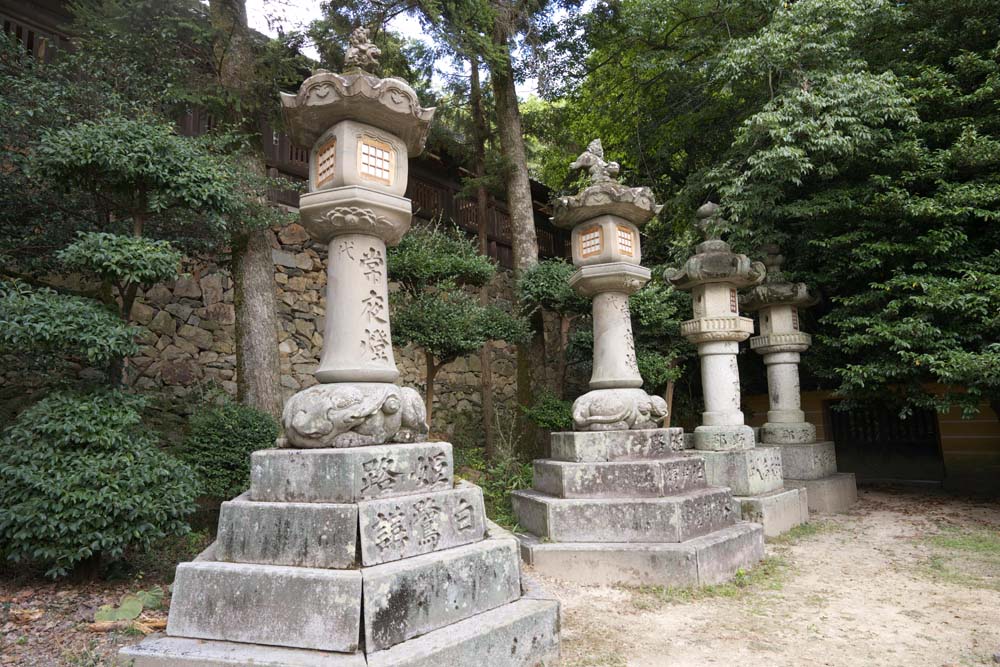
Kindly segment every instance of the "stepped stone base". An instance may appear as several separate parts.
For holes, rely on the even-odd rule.
[[[696,456],[704,460],[707,483],[712,486],[729,487],[735,496],[753,496],[782,489],[782,451],[772,447],[760,447],[750,449],[729,451],[696,451]]]
[[[682,543],[562,543],[544,542],[532,535],[524,534],[518,535],[523,560],[539,574],[584,584],[654,585],[668,587],[697,587],[730,581],[738,570],[751,568],[764,557],[763,527],[757,524],[740,523]]]
[[[837,473],[820,479],[802,480],[785,479],[785,484],[803,487],[808,491],[808,506],[810,510],[822,513],[840,513],[846,511],[857,502],[857,490],[855,477],[854,473]]]
[[[760,448],[780,450],[783,476],[789,480],[809,480],[825,478],[837,472],[835,445],[830,441],[787,444],[762,444]]]
[[[622,431],[592,431],[556,432],[551,434],[551,453],[552,459],[564,461],[579,462],[632,461],[642,460],[659,459],[684,449],[685,444],[683,429],[678,427],[660,429],[642,429]]]
[[[744,520],[756,522],[763,525],[765,537],[776,537],[801,524],[809,522],[808,494],[805,488],[796,488],[785,488],[756,496],[734,497],[740,504]]]
[[[202,640],[179,637],[152,636],[139,644],[124,648],[118,653],[123,665],[133,667],[368,667],[364,655],[360,653],[348,654],[209,640]]]

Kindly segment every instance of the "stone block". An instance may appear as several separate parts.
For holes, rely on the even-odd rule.
[[[764,557],[763,528],[758,524],[740,523],[681,543],[567,543],[543,542],[531,535],[519,535],[523,559],[533,572],[567,581],[586,584],[654,585],[668,587],[694,587],[720,583],[731,580],[738,570],[751,568]]]
[[[694,449],[702,451],[722,451],[745,450],[753,448],[756,442],[754,431],[751,427],[743,425],[704,425],[696,427],[693,435]]]
[[[615,499],[568,499],[556,498],[533,491],[516,491],[511,494],[514,510],[520,526],[536,536],[558,542],[681,542],[732,525],[738,518],[738,506],[734,504],[728,489],[707,488],[663,498]]]
[[[706,477],[709,485],[729,487],[734,495],[743,496],[757,495],[782,488],[782,462],[781,451],[776,448],[761,447],[752,449],[720,452],[710,451],[699,451],[690,455],[704,459]]]
[[[782,472],[785,479],[806,480],[820,479],[835,474],[837,470],[835,446],[830,440],[823,442],[813,442],[805,444],[786,444],[773,446],[781,451]]]
[[[507,538],[492,538],[473,544],[362,569],[364,584],[363,620],[367,652],[383,650],[408,640],[514,601],[520,596],[520,564],[516,540]]]
[[[675,456],[661,460],[637,461],[590,462],[581,463],[539,459],[534,462],[533,488],[538,491],[561,498],[648,497],[660,497],[702,488],[706,486],[704,464],[700,459],[680,456]]]
[[[356,566],[358,506],[351,504],[251,502],[247,493],[223,504],[220,510],[215,557],[219,561],[293,566],[311,568],[350,568]]]
[[[219,641],[210,641],[178,637],[159,636],[148,639],[139,644],[123,648],[119,653],[122,664],[134,667],[367,667],[363,653],[342,654],[318,651]]]
[[[551,435],[551,457],[556,460],[581,462],[621,461],[659,459],[684,448],[682,428],[668,428],[666,429],[654,429],[619,431],[558,432]]]
[[[448,489],[454,485],[452,445],[444,442],[399,444],[329,449],[271,449],[252,453],[250,498],[254,501],[344,503]]]
[[[740,503],[742,515],[745,520],[763,525],[765,537],[776,537],[801,524],[808,522],[809,517],[806,490],[798,488],[785,488],[754,496],[734,498]]]
[[[369,653],[367,667],[455,667],[477,665],[484,667],[556,667],[559,663],[559,605],[554,600],[522,599],[513,603],[485,612],[385,650]]]
[[[362,572],[266,565],[198,561],[179,564],[173,586],[167,633],[172,636],[251,643],[352,653],[358,650],[362,588]]]
[[[362,564],[366,566],[379,564],[472,543],[484,539],[486,518],[481,488],[464,482],[455,489],[401,497],[360,502],[357,507],[359,517]]]
[[[785,483],[790,486],[804,487],[807,493],[808,507],[812,511],[824,513],[838,513],[845,512],[857,502],[857,490],[855,477],[854,473],[836,473],[822,479],[806,480],[798,480],[788,479]]]
[[[773,423],[769,422],[760,427],[758,442],[768,444],[814,443],[816,439],[816,428],[811,423],[805,422],[784,423],[778,422]]]

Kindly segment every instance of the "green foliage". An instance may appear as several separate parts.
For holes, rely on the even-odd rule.
[[[156,443],[139,428],[142,399],[117,392],[86,394],[52,393],[23,412],[0,436],[0,550],[9,561],[44,564],[50,577],[65,576],[76,565],[95,556],[118,559],[129,545],[146,546],[163,536],[187,532],[185,517],[193,511],[197,488],[191,469],[157,449]]]
[[[484,450],[476,447],[461,447],[455,449],[456,467],[460,475],[465,474],[483,490],[484,502],[488,517],[501,526],[509,530],[517,530],[517,521],[510,499],[511,491],[530,488],[532,483],[533,467],[531,463],[522,461],[510,456],[491,461],[486,459]]]
[[[94,616],[95,622],[131,621],[139,617],[144,609],[155,610],[161,607],[164,596],[164,591],[160,586],[155,586],[147,591],[141,590],[134,593],[128,593],[122,596],[117,606],[109,604],[100,606]]]
[[[577,269],[573,265],[562,259],[555,258],[542,261],[536,265],[524,271],[516,285],[518,301],[527,306],[549,310],[564,316],[589,313],[591,308],[590,299],[578,295],[569,285],[569,279]]]
[[[560,398],[550,391],[544,389],[536,394],[534,403],[530,406],[520,406],[523,413],[540,428],[554,432],[569,431],[573,430],[572,409],[572,402]]]
[[[0,353],[15,355],[71,356],[85,360],[90,365],[106,365],[115,359],[136,353],[138,349],[135,338],[140,330],[126,325],[119,317],[99,302],[87,298],[61,294],[49,288],[33,288],[19,281],[0,281]]]
[[[76,241],[61,251],[58,256],[68,270],[92,274],[111,284],[120,285],[132,284],[149,285],[174,279],[177,275],[182,255],[166,241],[155,241],[140,237],[118,235],[100,232],[80,232]]]
[[[418,227],[409,231],[395,248],[390,249],[388,260],[388,271],[391,279],[398,282],[411,294],[420,294],[423,290],[445,283],[455,283],[459,285],[478,286],[487,284],[495,275],[496,267],[490,258],[479,254],[477,246],[458,228]]]
[[[180,455],[196,472],[201,482],[201,490],[203,494],[216,499],[230,499],[248,489],[250,473],[250,454],[254,451],[272,447],[281,429],[274,418],[267,414],[245,405],[228,402],[222,405],[208,408],[195,413],[190,420],[190,431],[181,448]]]

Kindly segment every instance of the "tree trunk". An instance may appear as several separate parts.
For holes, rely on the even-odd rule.
[[[433,354],[425,351],[426,372],[425,377],[425,393],[426,419],[429,429],[431,426],[433,410],[434,388],[434,381],[437,373],[444,364],[435,364]]]
[[[233,274],[236,323],[236,368],[237,398],[241,402],[280,418],[282,403],[277,335],[278,325],[269,234],[267,229],[237,230],[232,231]],[[215,48],[219,79],[222,86],[238,97],[249,96],[256,76],[252,40],[247,24],[245,0],[210,0],[211,17],[216,33]],[[249,133],[259,135],[263,119],[260,113],[237,116],[231,119]],[[251,158],[258,173],[267,173],[261,146]],[[232,221],[238,227],[239,221]]]
[[[668,380],[667,384],[664,391],[664,399],[667,405],[667,415],[663,424],[663,428],[669,428],[671,425],[673,417],[673,400],[675,384],[674,380]]]
[[[479,251],[484,256],[489,256],[488,196],[484,181],[486,172],[485,148],[487,137],[487,122],[482,100],[482,92],[478,59],[474,57],[470,60],[471,71],[470,88],[470,104],[472,113],[474,132],[474,161],[473,170],[477,180],[476,199]],[[492,345],[488,342],[479,350],[480,366],[480,385],[484,447],[487,459],[494,459],[497,455],[494,428],[494,411],[492,369]],[[485,306],[489,305],[489,287],[485,285],[480,288],[480,303]]]

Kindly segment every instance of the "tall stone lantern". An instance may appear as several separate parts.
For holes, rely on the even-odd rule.
[[[705,408],[701,425],[696,428],[692,438],[695,450],[704,458],[709,483],[730,487],[740,501],[744,517],[763,523],[767,536],[777,535],[809,519],[805,492],[799,488],[784,489],[780,451],[772,448],[757,448],[754,430],[746,424],[741,408],[741,388],[737,358],[740,342],[747,340],[754,331],[753,320],[739,315],[739,289],[759,285],[765,278],[764,264],[732,251],[728,243],[720,238],[726,223],[717,204],[710,202],[697,209],[695,225],[704,238],[680,270],[668,269],[665,276],[674,287],[691,292],[694,317],[681,324],[681,334],[698,347]]]
[[[574,432],[552,433],[551,458],[534,461],[533,488],[510,494],[521,532],[522,555],[537,571],[557,578],[587,583],[680,586],[704,585],[723,581],[762,558],[764,533],[758,524],[738,521],[740,512],[730,490],[709,485],[703,459],[685,456],[682,428],[659,428],[668,408],[663,398],[645,393],[637,365],[627,298],[650,279],[650,271],[640,266],[641,252],[638,228],[659,211],[649,188],[632,188],[615,181],[619,165],[605,161],[600,140],[595,140],[570,168],[589,170],[591,184],[579,194],[557,200],[553,223],[572,230],[572,254],[577,269],[569,282],[579,294],[593,298],[594,359],[590,390],[573,403]]]
[[[807,421],[801,406],[799,374],[800,354],[808,349],[812,337],[800,330],[798,310],[817,304],[818,299],[804,283],[794,283],[787,281],[781,269],[784,259],[777,245],[769,244],[762,248],[768,275],[763,284],[757,285],[741,296],[741,304],[745,310],[758,313],[760,334],[750,339],[751,348],[762,356],[766,368],[770,406],[765,424],[760,429],[761,445],[775,445],[782,453],[783,474],[786,484],[806,486],[810,509],[823,512],[838,512],[847,510],[856,500],[856,485],[853,474],[837,473],[835,445],[831,441],[816,442],[816,427]]]
[[[121,651],[134,667],[265,664],[286,666],[373,667],[432,665],[523,667],[558,663],[558,603],[523,585],[516,538],[487,522],[480,488],[455,481],[452,444],[427,441],[423,402],[414,390],[397,387],[387,300],[386,246],[398,242],[410,224],[410,202],[404,196],[408,157],[421,152],[434,109],[421,109],[414,91],[404,81],[371,75],[378,52],[361,27],[352,34],[345,74],[318,71],[304,82],[296,95],[282,96],[287,123],[295,140],[311,147],[309,193],[301,197],[300,219],[314,239],[329,246],[326,337],[316,385],[293,396],[285,406],[283,447],[252,453],[250,491],[222,505],[216,542],[198,558],[177,568],[166,635]]]

